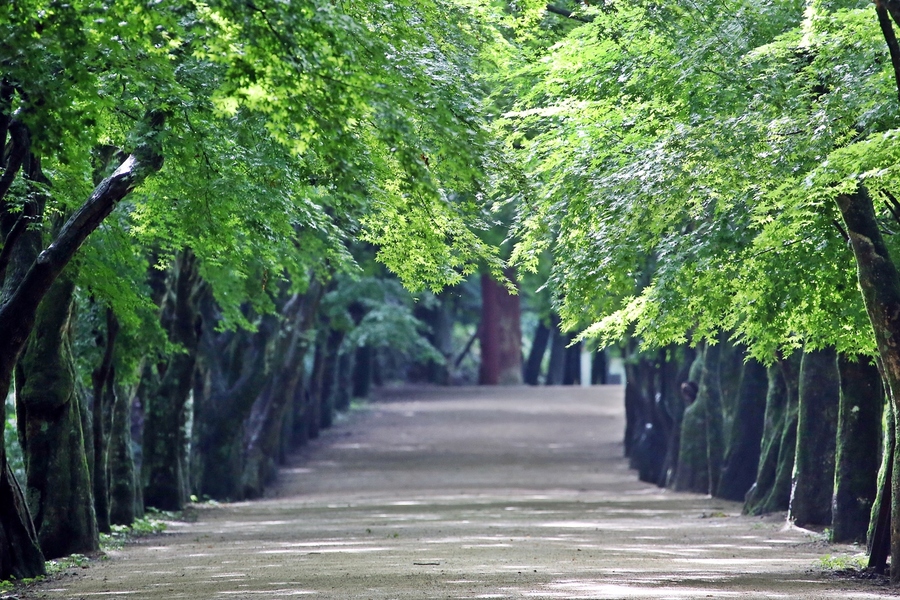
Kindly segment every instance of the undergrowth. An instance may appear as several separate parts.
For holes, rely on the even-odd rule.
[[[166,530],[166,524],[160,518],[175,519],[175,514],[156,511],[148,511],[148,516],[138,519],[131,526],[119,525],[112,525],[110,534],[100,533],[100,552],[98,556],[102,561],[106,559],[106,551],[120,549],[130,540],[160,533]],[[56,577],[72,569],[80,568],[85,569],[89,567],[91,558],[83,554],[76,553],[62,558],[45,561],[46,575],[32,578],[0,580],[0,594],[6,594],[46,579]]]
[[[853,570],[861,570],[867,568],[867,558],[865,554],[859,554],[850,556],[844,555],[835,556],[830,554],[820,557],[819,562],[821,567],[826,570],[837,571],[852,569]]]
[[[120,525],[112,525],[110,534],[100,533],[101,551],[116,550],[122,548],[127,541],[149,535],[161,533],[166,530],[166,524],[162,519],[173,519],[175,514],[148,510],[146,517],[138,519],[130,526]]]

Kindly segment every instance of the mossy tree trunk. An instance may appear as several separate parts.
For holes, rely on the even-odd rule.
[[[833,542],[859,542],[865,540],[871,513],[876,494],[880,447],[882,435],[881,427],[884,392],[879,371],[867,356],[849,356],[841,354],[838,359],[840,378],[840,404],[838,422],[831,537]]]
[[[201,285],[194,255],[190,250],[184,250],[178,256],[169,275],[170,281],[162,301],[162,322],[171,342],[180,346],[181,351],[170,354],[160,362],[145,369],[144,403],[145,415],[143,434],[142,467],[143,497],[145,506],[174,511],[182,509],[189,497],[186,449],[186,407],[192,388],[200,326],[197,309],[197,300]]]
[[[265,389],[255,402],[245,430],[244,441],[244,470],[242,480],[245,497],[257,497],[262,494],[264,486],[274,478],[283,445],[281,438],[283,434],[285,417],[290,413],[290,405],[298,396],[298,391],[302,389],[304,374],[304,361],[310,345],[310,332],[323,290],[321,286],[313,284],[304,296],[294,296],[291,300],[286,314],[284,335],[280,338],[275,354],[281,358]]]
[[[892,402],[887,402],[884,407],[884,429],[882,459],[878,474],[875,503],[872,508],[867,539],[869,555],[868,567],[880,574],[884,573],[891,550],[891,538],[892,512],[891,508],[893,461],[894,450],[896,443],[895,417]]]
[[[35,230],[32,226],[40,223],[43,208],[34,200],[44,195],[36,188],[24,205],[9,201],[7,194],[20,169],[26,176],[26,183],[39,180],[40,162],[31,152],[30,133],[26,125],[7,114],[0,115],[0,142],[6,150],[3,156],[4,172],[0,186],[0,237],[3,247],[0,257],[0,279],[2,283],[0,294],[0,397],[5,398],[9,391],[16,365],[27,343],[37,317],[38,308],[53,284],[87,238],[113,210],[117,203],[162,166],[160,136],[165,120],[164,113],[152,110],[147,113],[139,145],[112,174],[98,183],[90,195],[54,235],[51,244],[40,244],[43,249],[29,260],[18,260],[23,242],[31,238],[28,233]],[[44,563],[20,488],[10,476],[3,444],[0,443],[0,570],[0,576],[32,577],[44,573]],[[6,411],[0,407],[0,417]]]
[[[796,447],[797,397],[797,375],[799,371],[799,356],[781,360],[767,369],[768,382],[766,400],[765,420],[761,445],[761,451],[756,480],[747,493],[743,509],[746,514],[756,515],[787,510],[790,498],[790,479]]]
[[[115,346],[119,328],[118,322],[110,308],[106,308],[105,313],[106,325],[104,335],[100,338],[105,350],[100,363],[92,373],[92,427],[93,445],[92,478],[95,509],[99,530],[103,533],[110,533],[109,459],[109,445],[112,422],[112,413],[116,398],[114,359]]]
[[[268,345],[275,332],[277,317],[270,315],[262,318],[255,333],[244,331],[215,332],[214,325],[217,319],[212,308],[213,300],[209,298],[202,303],[209,307],[203,311],[204,322],[212,325],[204,329],[199,348],[197,385],[194,392],[195,406],[194,428],[196,441],[194,464],[199,466],[195,476],[200,494],[219,500],[240,500],[244,498],[241,482],[243,467],[243,453],[242,440],[244,423],[249,416],[253,405],[266,385]]]
[[[703,493],[712,493],[717,489],[724,453],[723,422],[719,368],[721,353],[721,344],[708,344],[702,353],[702,366],[696,400],[685,410],[681,428],[678,467],[673,486],[676,490]]]
[[[91,553],[100,548],[90,473],[85,448],[85,432],[82,427],[82,407],[72,351],[72,332],[75,286],[73,273],[67,270],[52,285],[38,311],[32,335],[17,368],[16,385],[17,414],[26,470],[26,495],[42,550],[46,558],[56,558],[74,553]]]
[[[835,456],[838,414],[840,399],[840,384],[836,350],[831,348],[804,352],[800,366],[797,438],[789,512],[789,519],[799,526],[814,525],[830,525],[835,465]]]
[[[751,358],[744,363],[736,396],[735,411],[731,424],[729,443],[716,496],[735,501],[743,501],[748,491],[755,482],[759,463],[765,420],[768,379],[766,366]]]
[[[875,213],[872,199],[865,187],[860,184],[853,193],[839,195],[837,202],[856,260],[859,281],[870,322],[874,332],[884,378],[894,414],[896,414],[900,400],[900,318],[900,275],[884,241]],[[894,444],[891,489],[891,565],[900,565],[900,467],[900,444]],[[891,583],[900,584],[900,567],[891,570]]]
[[[109,446],[109,474],[110,520],[111,525],[131,525],[140,514],[131,430],[132,423],[131,410],[131,393],[117,385],[113,402]],[[110,380],[115,381],[115,369],[113,369]]]

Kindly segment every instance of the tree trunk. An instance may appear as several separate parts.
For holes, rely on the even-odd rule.
[[[339,351],[345,335],[343,331],[331,330],[328,337],[320,399],[321,404],[320,413],[320,429],[326,429],[332,426],[339,393],[338,388],[339,364],[340,360]]]
[[[729,447],[722,470],[722,474],[716,496],[735,501],[743,501],[748,491],[754,483],[758,470],[765,419],[768,378],[765,366],[751,358],[744,364],[737,393],[736,407],[731,430]]]
[[[277,336],[278,316],[268,315],[260,318],[255,334],[245,330],[218,332],[214,329],[219,315],[211,294],[205,293],[200,303],[202,320],[206,324],[198,345],[198,360],[194,391],[195,405],[193,463],[198,471],[194,476],[199,494],[215,499],[236,501],[244,499],[242,480],[244,448],[244,427],[255,403],[267,386],[267,358],[270,341]]]
[[[314,322],[316,312],[324,290],[317,284],[313,284],[305,296],[295,296],[289,303],[291,309],[284,311],[290,316],[287,320],[290,325],[284,335],[280,337],[276,353],[281,360],[279,366],[274,369],[266,389],[255,402],[247,424],[244,439],[244,471],[242,477],[244,496],[250,498],[261,496],[266,484],[273,479],[277,471],[276,465],[283,446],[284,424],[285,416],[290,413],[292,401],[298,398],[298,392],[302,390],[304,371],[304,363],[309,347],[309,338],[307,334]]]
[[[186,443],[186,407],[192,388],[199,331],[196,302],[199,282],[196,259],[189,250],[184,250],[177,258],[171,274],[173,281],[163,302],[162,320],[171,342],[180,345],[183,350],[171,354],[164,363],[145,369],[152,382],[158,377],[158,384],[149,385],[144,400],[145,417],[143,435],[142,472],[144,505],[162,510],[177,511],[183,508],[188,499]]]
[[[132,445],[131,424],[131,395],[119,386],[113,398],[112,417],[109,440],[109,474],[110,520],[111,525],[131,525],[139,514],[136,488],[137,484]],[[115,381],[114,370],[110,380]]]
[[[563,333],[560,329],[561,325],[559,316],[555,314],[551,316],[551,333],[549,362],[545,382],[546,385],[560,385],[563,383],[565,370],[565,355],[566,347],[571,339],[571,335]]]
[[[703,352],[702,367],[696,400],[685,410],[681,428],[678,467],[674,482],[674,489],[681,491],[691,491],[699,493],[711,493],[717,490],[724,452],[722,413],[720,393],[719,365],[721,353],[719,344],[708,344]]]
[[[859,281],[883,366],[883,374],[895,415],[900,401],[900,330],[900,274],[889,253],[880,231],[875,215],[873,203],[867,189],[860,185],[853,194],[842,194],[837,200],[856,260]],[[900,459],[900,444],[894,444],[891,490],[891,565],[900,565],[900,469],[897,464]],[[900,585],[900,568],[891,569],[891,582]]]
[[[0,235],[4,244],[0,255],[0,276],[3,286],[0,296],[0,398],[6,398],[12,381],[12,374],[34,326],[38,307],[54,282],[86,239],[112,211],[116,204],[162,165],[159,134],[164,123],[164,113],[152,111],[147,115],[147,129],[141,137],[141,144],[112,174],[97,185],[91,195],[64,224],[52,241],[32,260],[20,264],[14,274],[8,267],[22,240],[28,238],[29,224],[38,223],[41,212],[31,200],[20,210],[7,200],[7,193],[26,159],[32,163],[29,172],[39,172],[39,162],[30,152],[29,132],[24,124],[5,115],[6,126],[0,144],[6,149],[4,171],[0,181]],[[43,558],[39,550],[33,528],[22,525],[31,519],[19,486],[10,479],[5,450],[0,450],[0,570],[0,576],[33,577],[44,573]],[[0,432],[0,448],[5,448],[2,437]],[[5,416],[5,406],[0,411],[0,416]],[[10,144],[6,140],[7,131],[10,136]]]
[[[368,345],[355,350],[355,357],[353,363],[353,390],[352,394],[354,398],[368,398],[370,391],[372,380],[372,350]]]
[[[583,342],[578,342],[567,347],[565,351],[565,364],[562,385],[579,385],[581,381],[581,353]]]
[[[73,274],[67,271],[52,285],[37,313],[33,334],[17,368],[17,415],[20,420],[20,437],[26,465],[26,495],[42,550],[46,558],[52,559],[75,553],[90,553],[99,549],[98,529],[82,424],[81,404],[72,348],[72,329],[75,284]]]
[[[592,359],[591,374],[591,385],[603,385],[607,384],[607,365],[606,352],[603,350],[597,350],[594,354]]]
[[[101,363],[92,373],[93,394],[92,403],[92,424],[93,446],[92,479],[95,508],[99,532],[111,534],[110,522],[109,473],[109,442],[111,430],[113,406],[116,400],[113,360],[119,325],[111,309],[106,308],[106,332],[103,340],[105,349]]]
[[[891,548],[891,519],[893,458],[896,443],[895,426],[895,419],[892,405],[889,401],[885,406],[885,427],[882,460],[878,475],[876,499],[872,509],[868,537],[868,546],[869,556],[868,567],[880,574],[884,574]]]
[[[840,398],[840,385],[836,351],[832,348],[804,352],[800,369],[797,442],[792,481],[792,489],[789,511],[789,519],[799,526],[814,525],[830,525],[835,466],[835,453],[838,413]]]
[[[481,363],[478,382],[482,385],[513,385],[522,383],[522,363],[520,309],[519,296],[511,294],[504,286],[493,280],[487,273],[481,276],[482,300],[482,307],[480,333],[481,355]],[[511,280],[515,280],[514,273],[508,270],[505,275]]]
[[[525,383],[529,385],[537,385],[538,383],[542,364],[550,336],[550,328],[543,321],[539,321],[532,341],[532,345],[524,369],[523,378]]]
[[[832,541],[841,543],[860,542],[865,540],[872,507],[876,498],[880,447],[882,435],[881,427],[884,393],[878,368],[865,356],[848,357],[842,354],[838,359],[840,378],[840,404],[838,420],[834,493],[832,504]]]

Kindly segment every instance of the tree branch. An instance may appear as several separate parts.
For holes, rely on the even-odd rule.
[[[895,82],[898,92],[898,101],[900,101],[900,47],[893,29],[885,0],[875,0],[876,10],[880,27],[888,47],[895,78]]]
[[[11,119],[9,123],[9,133],[11,140],[11,148],[9,157],[4,168],[3,174],[0,178],[0,217],[6,212],[6,206],[5,197],[30,150],[30,136],[27,128],[23,123],[16,119]]]
[[[551,4],[546,4],[546,11],[558,15],[585,23],[589,23],[594,20],[590,17],[585,17],[574,13],[568,10]]]
[[[91,195],[63,226],[55,240],[38,256],[21,281],[0,306],[0,359],[15,361],[21,351],[33,326],[38,305],[56,279],[86,239],[112,211],[118,202],[144,181],[146,177],[160,169],[163,161],[159,148],[159,138],[166,116],[160,112],[152,112],[148,117],[149,132],[144,135],[145,142],[126,159],[113,174],[106,178],[96,187]],[[0,365],[0,372],[8,366]]]

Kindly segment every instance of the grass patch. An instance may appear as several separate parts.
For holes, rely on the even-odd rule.
[[[138,519],[130,526],[120,525],[112,525],[110,534],[100,534],[101,551],[104,551],[121,549],[127,541],[164,532],[167,526],[159,516],[171,519],[175,516],[169,517],[169,513],[162,513],[159,511],[147,511],[148,516]]]
[[[867,558],[865,554],[858,554],[850,556],[845,555],[835,556],[830,554],[819,558],[820,567],[826,570],[834,571],[857,570],[864,570],[867,566]]]

